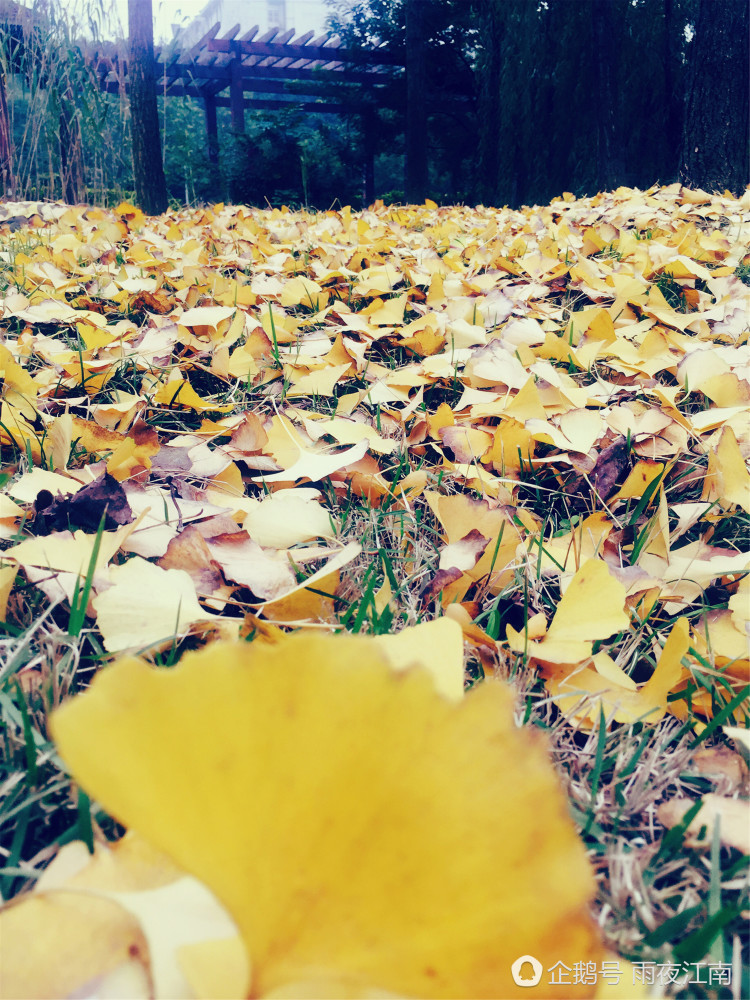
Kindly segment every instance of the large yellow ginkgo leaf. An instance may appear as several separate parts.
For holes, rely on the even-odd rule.
[[[587,640],[604,639],[628,627],[630,619],[624,609],[626,591],[624,586],[611,575],[606,563],[597,559],[589,559],[579,568],[562,596],[548,631],[548,637],[563,640]]]
[[[396,673],[370,638],[296,635],[274,645],[216,644],[188,655],[172,670],[157,670],[136,659],[125,659],[98,675],[89,691],[65,704],[53,718],[54,735],[75,776],[106,808],[210,887],[233,915],[247,947],[254,972],[248,995],[261,996],[299,984],[344,982],[357,991],[381,990],[412,997],[513,997],[526,995],[511,979],[511,964],[530,953],[548,969],[556,962],[597,961],[602,950],[586,909],[594,883],[542,742],[512,722],[512,694],[498,683],[486,682],[460,702],[444,700],[423,668]],[[589,996],[594,987],[541,985],[535,996]]]

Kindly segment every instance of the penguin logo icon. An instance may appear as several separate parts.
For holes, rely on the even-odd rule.
[[[534,957],[530,955],[525,955],[518,958],[511,966],[511,973],[514,983],[520,987],[534,987],[539,984],[543,970],[542,964]],[[527,978],[525,966],[531,965],[531,975]]]

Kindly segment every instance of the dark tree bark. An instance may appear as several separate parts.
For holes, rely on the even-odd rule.
[[[502,44],[503,34],[499,0],[492,0],[487,4],[480,67],[481,72],[480,109],[478,188],[480,196],[486,204],[497,204],[499,196],[500,150],[502,127],[500,84],[502,65]]]
[[[59,131],[62,192],[63,200],[70,204],[76,204],[82,201],[84,196],[84,175],[82,141],[80,123],[76,114],[75,102],[72,91],[69,87],[60,102],[60,112]]]
[[[406,152],[406,201],[415,204],[425,201],[428,181],[428,168],[426,87],[426,37],[425,0],[406,0],[406,71],[407,93],[406,134],[405,148]]]
[[[684,131],[680,170],[680,178],[683,184],[712,192],[727,189],[739,196],[750,180],[750,164],[748,114],[748,86],[749,82],[748,41],[749,16],[747,0],[700,0],[694,39],[688,48],[688,64]]]
[[[681,131],[682,125],[683,95],[678,83],[680,76],[680,50],[677,43],[679,24],[675,7],[675,0],[664,0],[663,52],[662,57],[664,72],[665,108],[664,127],[666,135],[666,147],[671,153],[669,165],[669,172],[665,180],[671,180],[676,177],[679,167],[679,154],[682,137]]]
[[[611,0],[595,0],[591,7],[594,48],[596,92],[595,96],[597,183],[600,191],[609,190],[617,186],[623,174],[622,156],[616,129],[617,105],[613,75],[616,71],[615,62],[617,49],[623,45],[623,27],[620,8]]]
[[[129,77],[131,125],[135,189],[135,197],[137,204],[146,214],[153,215],[166,211],[168,203],[162,160],[156,93],[152,6],[152,0],[128,0],[129,46]]]

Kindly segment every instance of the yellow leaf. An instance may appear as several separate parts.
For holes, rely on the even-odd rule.
[[[736,676],[747,675],[750,681],[750,646],[748,642],[747,624],[749,615],[746,603],[744,620],[735,615],[734,611],[727,608],[710,611],[702,621],[700,631],[702,636],[707,638],[709,651],[716,666],[723,667],[730,665],[732,674]]]
[[[463,696],[464,685],[463,640],[461,625],[446,617],[405,628],[398,633],[374,636],[374,642],[385,655],[391,667],[397,670],[403,670],[415,664],[423,664],[432,674],[436,689],[450,700],[460,700]]]
[[[137,472],[150,469],[152,464],[151,460],[160,450],[159,434],[152,428],[140,422],[134,426],[126,437],[114,448],[107,462],[107,472],[121,482]],[[113,432],[107,432],[102,428],[98,428],[102,436]]]
[[[42,455],[41,441],[44,435],[44,423],[32,400],[7,387],[3,392],[0,410],[0,444],[10,444],[23,453],[29,450],[34,463],[40,463]]]
[[[595,316],[586,331],[587,338],[592,340],[603,341],[607,344],[612,343],[616,338],[616,333],[613,321],[609,312],[605,310],[600,310]]]
[[[440,431],[440,438],[443,443],[453,454],[456,461],[469,463],[478,461],[482,458],[493,443],[493,435],[472,427],[459,426],[447,426]]]
[[[625,587],[611,575],[605,563],[597,559],[588,559],[575,573],[560,601],[546,635],[538,642],[532,641],[522,632],[517,632],[511,627],[507,626],[507,638],[511,649],[546,664],[578,664],[592,656],[593,640],[604,639],[628,626],[630,621],[624,610],[625,600]]]
[[[290,376],[290,386],[286,394],[288,398],[313,395],[327,397],[334,396],[337,384],[342,375],[351,367],[350,362],[337,366],[331,366],[300,374],[296,369],[292,369]]]
[[[702,797],[702,808],[688,826],[686,842],[690,846],[708,848],[712,842],[714,830],[718,827],[721,842],[746,854],[750,854],[750,826],[748,822],[748,800],[734,798],[708,793]],[[657,808],[657,817],[661,823],[670,828],[681,822],[685,814],[694,803],[691,799],[684,798],[667,800]]]
[[[98,595],[93,602],[97,615],[97,624],[103,638],[105,648],[111,652],[163,643],[186,630],[192,623],[211,618],[198,604],[194,582],[184,570],[165,570],[136,555],[121,566],[113,566],[110,571],[112,586]]]
[[[7,529],[14,535],[16,527],[24,512],[22,507],[15,503],[9,496],[4,493],[0,493],[0,530]]]
[[[2,953],[2,975],[0,979],[0,996],[7,1000],[93,995],[127,996],[134,1000],[151,996],[147,964],[147,943],[136,919],[117,903],[109,899],[67,891],[24,898],[0,913],[0,929]],[[117,992],[113,994],[98,993],[104,983],[115,983]]]
[[[522,632],[518,632],[511,626],[507,624],[506,631],[507,639],[510,649],[515,652],[527,655],[531,659],[548,664],[578,664],[592,655],[592,643],[584,640],[545,638],[538,642],[532,640]]]
[[[104,807],[166,852],[214,891],[238,923],[253,969],[252,995],[267,996],[298,983],[345,983],[354,991],[372,988],[401,996],[462,997],[524,996],[510,978],[510,964],[530,951],[547,967],[559,960],[596,960],[602,953],[587,908],[594,882],[542,744],[512,722],[512,694],[499,684],[485,683],[456,705],[441,698],[424,669],[396,676],[373,641],[366,638],[303,636],[268,644],[215,645],[185,657],[173,670],[156,670],[129,658],[97,675],[90,691],[63,706],[53,719],[54,736],[74,775]],[[550,988],[549,997],[591,996],[594,987]]]
[[[406,293],[387,300],[375,299],[371,306],[362,312],[369,317],[371,323],[378,326],[397,326],[403,323],[407,297]]]
[[[305,277],[296,277],[285,282],[281,296],[281,304],[285,307],[292,307],[301,305],[316,312],[320,311],[328,304],[329,292],[324,292],[318,283]]]
[[[661,718],[667,706],[667,697],[676,687],[684,672],[681,662],[688,652],[690,645],[689,625],[686,618],[680,618],[675,623],[660,654],[654,673],[639,692],[642,698],[657,707],[659,711],[657,718]],[[652,715],[649,721],[658,721]]]
[[[600,652],[593,657],[591,666],[586,665],[572,671],[565,667],[547,668],[547,687],[556,704],[569,718],[586,729],[598,723],[601,708],[606,718],[628,725],[643,720],[653,725],[666,715],[668,695],[676,688],[684,673],[681,662],[689,647],[689,627],[686,619],[681,618],[674,625],[663,649],[652,677],[639,689],[633,680],[605,653]]]
[[[746,513],[750,513],[750,474],[733,431],[728,425],[722,430],[718,445],[715,450],[709,452],[707,469],[704,484],[702,499],[713,500],[717,498],[727,504],[735,504],[742,508]]]
[[[502,475],[511,475],[517,472],[524,464],[529,465],[536,449],[536,445],[529,430],[515,419],[509,418],[503,418],[497,428],[490,456],[492,468]]]
[[[465,572],[468,581],[477,581],[491,572],[490,584],[493,588],[501,573],[514,557],[519,539],[518,531],[504,510],[498,507],[492,508],[486,500],[477,500],[465,495],[443,496],[433,491],[426,491],[424,496],[444,529],[449,543],[459,542],[474,530],[480,532],[489,542],[474,567]]]
[[[204,399],[197,394],[188,380],[180,378],[161,384],[153,397],[153,404],[161,406],[186,408],[201,412],[209,411],[226,413],[233,409],[233,403],[221,404]]]
[[[198,1000],[234,1000],[241,995],[249,976],[247,955],[244,945],[238,936],[201,941],[184,945],[179,949],[178,956],[179,963],[193,993]]]
[[[349,448],[332,454],[323,452],[303,451],[294,463],[282,471],[270,474],[264,474],[264,480],[271,483],[278,482],[295,482],[305,478],[314,481],[327,479],[331,474],[356,462],[364,456],[368,449],[367,441],[363,440]]]
[[[177,318],[180,324],[187,327],[211,327],[215,329],[235,314],[236,309],[226,306],[212,306],[210,307],[200,307],[187,310]]]
[[[49,490],[53,495],[58,494],[66,495],[76,492],[82,488],[82,484],[65,476],[39,468],[34,468],[23,475],[8,488],[8,494],[23,503],[30,503],[34,501],[41,490]]]
[[[735,626],[738,630],[744,631],[746,636],[750,630],[749,622],[750,616],[750,574],[743,577],[739,584],[736,592],[729,599],[728,606],[732,613],[732,619]]]
[[[597,557],[601,552],[607,538],[614,528],[613,522],[605,512],[597,512],[587,517],[567,533],[546,539],[540,549],[537,537],[530,535],[526,542],[530,558],[534,559],[541,572],[559,573],[563,570],[571,573],[586,560]]]
[[[266,618],[283,622],[327,620],[332,617],[333,607],[333,598],[337,592],[340,578],[339,570],[354,560],[361,552],[361,547],[356,541],[348,544],[331,558],[322,568],[286,593],[275,599],[264,603],[261,610]]]
[[[213,559],[220,567],[226,579],[249,588],[259,600],[273,600],[290,592],[295,586],[296,580],[290,561],[285,554],[274,550],[266,551],[243,530],[208,539],[207,545]]]
[[[64,847],[31,892],[0,912],[0,938],[3,966],[1,997],[70,996],[93,992],[100,996],[173,997],[189,995],[189,982],[181,970],[183,955],[197,941],[206,947],[233,940],[235,949],[229,949],[237,998],[247,977],[247,960],[234,926],[224,910],[199,881],[187,876],[165,856],[132,832],[108,847],[97,844],[93,857],[79,840]],[[47,950],[35,962],[29,951],[35,944]],[[25,927],[29,937],[22,949],[16,947]]]
[[[513,417],[518,422],[523,423],[528,419],[537,419],[546,420],[546,412],[543,406],[533,377],[530,377],[520,390],[516,394],[504,411],[508,417]]]
[[[340,417],[319,420],[305,419],[304,424],[308,435],[314,440],[318,440],[323,436],[331,436],[340,444],[352,445],[363,440],[368,441],[368,449],[374,453],[381,454],[391,454],[398,446],[397,441],[385,438],[379,433],[375,427],[367,423]]]
[[[625,600],[625,587],[611,575],[606,564],[602,560],[592,559],[584,563],[574,575],[561,599],[548,631],[548,637],[558,640],[589,640],[604,639],[627,628],[630,622],[624,610]]]
[[[30,400],[36,397],[38,388],[31,374],[14,360],[10,350],[0,343],[0,375],[3,380],[4,390],[12,389],[20,395]]]
[[[242,526],[260,546],[280,549],[317,538],[332,538],[336,535],[331,522],[330,513],[317,501],[318,491],[307,488],[281,489],[259,501],[250,499],[250,505]]]
[[[91,562],[97,538],[96,534],[87,534],[82,531],[70,532],[53,532],[46,536],[28,538],[3,552],[3,558],[13,561],[23,567],[37,567],[51,570],[72,572],[84,578]],[[133,525],[127,525],[114,532],[103,532],[95,566],[101,570],[118,550],[132,530]]]
[[[13,565],[11,566],[0,566],[0,620],[5,621],[9,597],[17,575],[17,567]]]
[[[619,491],[612,497],[612,501],[642,497],[647,488],[663,471],[664,465],[660,463],[644,460],[636,463]]]

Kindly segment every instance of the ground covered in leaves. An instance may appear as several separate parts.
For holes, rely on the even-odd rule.
[[[737,996],[746,970],[747,777],[741,733],[748,716],[750,445],[750,194],[739,200],[674,187],[626,190],[519,211],[427,205],[309,213],[218,205],[147,218],[127,203],[114,209],[6,203],[0,219],[1,414],[0,605],[5,620],[0,695],[3,725],[0,886],[6,899],[29,887],[64,843],[118,835],[117,825],[73,785],[49,735],[48,715],[117,654],[142,653],[167,666],[221,638],[273,644],[286,632],[394,634],[408,628],[393,666],[426,661],[447,698],[500,677],[515,687],[517,721],[544,730],[568,804],[598,880],[593,914],[613,952],[649,965],[657,987],[682,996]]]

